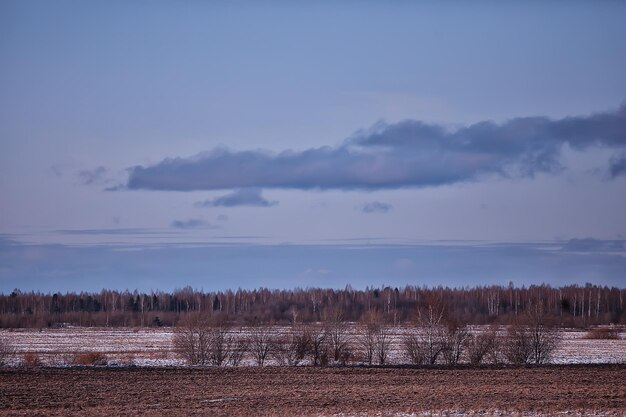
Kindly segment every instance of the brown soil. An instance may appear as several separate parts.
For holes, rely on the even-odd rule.
[[[586,366],[555,366],[535,368],[465,369],[347,368],[272,367],[260,368],[249,367],[197,369],[181,368],[66,368],[0,369],[0,415],[275,415],[280,416],[303,415],[389,415],[427,411],[453,411],[457,415],[496,411],[508,414],[551,414],[557,411],[582,411],[589,414],[626,415],[626,365]]]

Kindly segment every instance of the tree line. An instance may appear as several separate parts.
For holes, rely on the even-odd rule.
[[[626,324],[625,304],[626,289],[588,284],[557,287],[538,285],[516,287],[510,284],[459,288],[415,286],[408,285],[402,288],[384,286],[355,289],[348,285],[344,289],[300,288],[289,290],[274,290],[263,288],[250,290],[242,289],[212,292],[197,290],[188,287],[170,292],[158,291],[149,292],[105,290],[98,292],[69,292],[61,293],[23,292],[17,289],[8,294],[0,293],[0,327],[55,327],[68,325],[83,326],[174,326],[191,315],[201,314],[207,317],[217,317],[229,323],[246,325],[271,324],[315,323],[324,321],[336,311],[341,311],[343,320],[349,322],[365,322],[372,314],[380,318],[381,322],[394,325],[414,322],[419,319],[418,312],[423,311],[436,299],[444,306],[447,319],[464,324],[512,324],[533,306],[540,306],[544,315],[552,322],[561,326],[578,327],[601,324]]]

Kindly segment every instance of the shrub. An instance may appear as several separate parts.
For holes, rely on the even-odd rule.
[[[351,349],[347,348],[343,350],[342,349],[338,363],[343,366],[347,366],[346,365],[354,360],[354,353]]]
[[[391,334],[389,329],[385,326],[381,325],[378,329],[376,336],[376,354],[379,364],[382,365],[386,364],[391,346]]]
[[[323,327],[314,326],[309,329],[309,353],[311,365],[316,366],[325,366],[329,364],[330,354],[329,335]]]
[[[261,327],[259,327],[252,332],[252,341],[250,346],[251,352],[258,366],[264,366],[265,362],[272,352],[273,349],[276,344],[275,340],[270,329]]]
[[[429,301],[427,306],[423,309],[418,310],[418,335],[419,345],[426,364],[432,365],[436,364],[439,357],[445,348],[444,343],[446,330],[444,325],[445,307],[443,303],[440,299],[434,298]]]
[[[340,310],[335,310],[327,315],[325,327],[328,338],[331,360],[339,364],[345,365],[352,355],[349,341],[348,328],[347,323],[343,320],[343,316]]]
[[[597,339],[612,340],[616,340],[620,338],[618,332],[616,328],[604,327],[596,327],[589,330],[585,336],[586,339]]]
[[[449,320],[445,329],[441,332],[442,342],[442,352],[444,360],[447,365],[455,366],[459,363],[464,352],[468,346],[470,336],[470,332],[465,324],[460,324]]]
[[[504,354],[509,363],[520,365],[530,363],[532,360],[532,351],[530,329],[523,325],[517,323],[508,327],[504,343]]]
[[[481,365],[487,356],[493,355],[497,345],[497,331],[493,328],[483,333],[477,334],[471,334],[469,337],[467,346],[468,352],[468,358],[471,365]]]
[[[234,339],[230,352],[228,360],[228,364],[232,366],[238,366],[241,362],[244,356],[249,348],[248,341],[238,338],[240,339]]]
[[[297,366],[301,362],[302,362],[309,353],[311,349],[311,335],[307,328],[302,327],[301,329],[294,328],[285,336],[276,338],[274,342],[273,355],[277,363],[281,365]]]
[[[425,363],[426,357],[425,352],[421,344],[420,338],[415,334],[407,334],[403,340],[403,344],[404,354],[406,358],[411,364],[416,365],[421,365]]]
[[[87,352],[76,355],[73,362],[75,365],[92,366],[100,366],[107,365],[108,361],[106,355],[100,352]]]
[[[188,365],[208,365],[210,361],[210,326],[206,319],[200,316],[190,316],[177,327],[174,332],[173,343],[175,351],[185,360]]]
[[[557,348],[560,342],[561,338],[560,332],[555,328],[548,325],[547,320],[542,308],[538,305],[530,306],[523,318],[509,327],[504,342],[504,353],[509,362],[516,364],[540,364],[550,362],[552,354]]]
[[[22,355],[21,362],[21,366],[24,367],[38,367],[43,365],[43,363],[39,355],[33,352],[27,352]]]

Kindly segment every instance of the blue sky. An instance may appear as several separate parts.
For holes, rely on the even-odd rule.
[[[419,2],[159,2],[1,1],[0,14],[0,292],[15,288],[51,290],[117,288],[168,289],[190,285],[197,288],[398,285],[468,285],[486,283],[595,283],[622,286],[626,272],[626,76],[626,4],[619,2]]]

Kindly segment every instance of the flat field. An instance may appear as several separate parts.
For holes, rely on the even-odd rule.
[[[0,370],[0,415],[177,415],[290,416],[294,415],[319,416],[520,415],[601,415],[626,416],[626,365],[553,365],[544,367],[472,368],[455,369],[365,368],[356,367],[340,368],[288,367],[184,368],[139,367],[99,368],[7,368]]]

